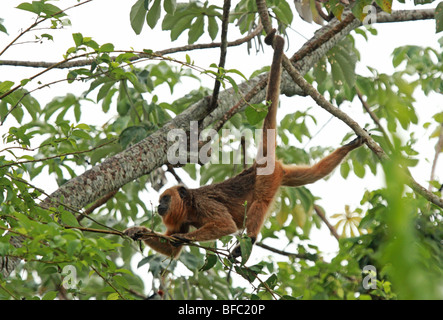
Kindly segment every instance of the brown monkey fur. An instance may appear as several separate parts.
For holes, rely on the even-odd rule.
[[[275,196],[281,186],[297,187],[314,182],[324,177],[337,167],[347,154],[352,150],[362,145],[363,140],[360,136],[346,145],[342,146],[313,166],[286,165],[275,159],[275,147],[267,151],[267,130],[276,128],[276,116],[280,91],[281,64],[284,44],[284,39],[273,32],[266,37],[265,42],[274,46],[274,54],[269,77],[266,100],[269,104],[268,113],[264,121],[262,144],[258,154],[263,156],[260,159],[256,158],[254,164],[236,176],[223,182],[201,187],[196,189],[189,189],[183,186],[176,186],[168,189],[162,193],[160,197],[158,211],[167,229],[165,235],[178,239],[177,243],[161,240],[157,237],[143,237],[144,242],[153,249],[167,256],[177,257],[184,242],[191,241],[203,241],[216,240],[223,236],[232,234],[244,228],[254,244]],[[139,239],[140,235],[149,231],[146,227],[133,227],[125,230],[125,234],[134,239]],[[273,161],[273,173],[264,175],[257,174],[258,170]],[[241,255],[241,250],[237,246],[230,255],[235,258]],[[190,232],[190,227],[197,228]],[[275,133],[273,142],[275,146]],[[246,209],[246,221],[244,217]]]

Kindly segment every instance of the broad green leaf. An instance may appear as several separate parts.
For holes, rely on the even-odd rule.
[[[75,136],[83,139],[89,140],[93,139],[92,138],[89,134],[84,131],[80,130],[75,130],[71,133]]]
[[[3,81],[5,82],[0,82],[0,93],[4,93],[9,91],[12,87],[14,84],[14,82],[10,81]]]
[[[107,298],[107,300],[118,300],[120,297],[120,295],[116,292],[109,294]]]
[[[160,17],[161,13],[161,0],[155,0],[155,1],[152,6],[148,11],[146,18],[148,25],[153,29],[157,23]]]
[[[77,47],[78,47],[83,44],[83,35],[80,33],[76,33],[72,34],[74,41]]]
[[[32,12],[37,14],[41,13],[41,11],[39,7],[32,5],[34,4],[28,3],[20,3],[16,8],[18,9],[27,11]]]
[[[127,289],[128,287],[129,289],[129,285],[127,280],[122,276],[116,275],[118,276],[115,276],[111,279],[114,281],[120,286]]]
[[[127,147],[136,143],[147,137],[148,134],[146,128],[142,126],[133,126],[127,128],[120,134],[119,141],[123,149],[127,148]]]
[[[205,264],[199,269],[200,273],[201,271],[205,271],[210,269],[216,265],[218,259],[216,255],[212,253],[208,252],[206,255],[205,260]]]
[[[241,237],[239,241],[240,243],[241,252],[242,264],[243,265],[246,263],[249,258],[252,251],[252,243],[251,238],[247,237]]]
[[[248,123],[252,125],[255,125],[261,121],[265,118],[267,114],[267,110],[264,108],[258,108],[254,106],[249,106],[245,109],[245,113]]]
[[[0,19],[0,32],[4,32],[4,33],[8,34],[7,31],[6,27],[2,24],[3,20],[1,19]]]
[[[172,16],[175,12],[177,7],[177,3],[176,0],[164,0],[164,5],[163,5],[165,10],[168,14],[172,14]]]
[[[201,15],[193,22],[189,30],[188,35],[188,44],[193,44],[203,35],[204,31],[204,19],[203,15]]]
[[[64,210],[61,214],[61,218],[62,222],[68,226],[79,226],[79,224],[77,220],[73,214],[69,212],[65,211]]]
[[[114,45],[111,43],[107,43],[105,44],[101,46],[100,45],[99,52],[113,52],[114,50]]]
[[[215,39],[218,33],[219,28],[218,26],[217,19],[214,17],[208,17],[208,32],[212,40],[216,40]]]
[[[42,298],[42,300],[54,300],[56,297],[58,292],[56,291],[49,291],[49,292],[45,294]]]
[[[141,33],[143,26],[145,22],[145,18],[147,11],[145,7],[145,0],[139,0],[131,7],[130,16],[130,20],[131,26],[134,31],[137,35]]]

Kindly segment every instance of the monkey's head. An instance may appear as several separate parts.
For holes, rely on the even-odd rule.
[[[189,195],[189,190],[185,187],[180,185],[168,189],[163,192],[160,196],[159,201],[158,212],[166,225],[169,221],[175,223],[185,220],[187,213],[187,202]]]

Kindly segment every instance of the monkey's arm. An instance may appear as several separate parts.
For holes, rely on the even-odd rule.
[[[142,227],[132,227],[125,230],[124,233],[128,236],[135,240],[140,240],[141,238],[144,242],[146,244],[154,250],[164,255],[169,256],[174,258],[178,256],[181,250],[182,245],[175,246],[171,244],[171,242],[165,239],[158,237],[154,236],[148,237],[142,235],[149,233],[149,229]],[[174,232],[167,230],[164,236],[171,236]]]
[[[349,152],[357,148],[363,144],[363,138],[359,137],[339,148],[316,164],[310,167],[308,166],[284,165],[284,176],[282,182],[282,186],[290,186],[294,187],[312,183],[330,174],[341,162]]]
[[[200,204],[200,211],[198,220],[198,224],[194,224],[197,228],[196,230],[189,232],[181,232],[172,234],[172,237],[186,241],[210,241],[218,239],[223,236],[229,235],[234,233],[237,231],[237,227],[230,213],[225,206],[215,201],[207,199],[204,204]]]

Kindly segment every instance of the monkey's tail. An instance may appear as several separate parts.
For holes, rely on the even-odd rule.
[[[280,92],[280,86],[282,67],[282,61],[284,45],[285,41],[281,36],[275,35],[276,31],[274,28],[265,38],[265,43],[274,47],[274,52],[268,81],[266,99],[266,103],[269,104],[268,112],[263,124],[262,145],[257,158],[261,155],[266,158],[272,155],[275,161],[276,125],[276,118]],[[268,137],[268,136],[274,140],[273,148],[269,151],[273,153],[268,155]],[[274,131],[268,133],[269,128]]]

